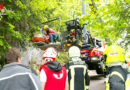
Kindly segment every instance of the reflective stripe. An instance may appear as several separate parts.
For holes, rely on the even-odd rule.
[[[119,72],[115,71],[111,73],[110,76],[111,77],[112,75],[116,75],[119,76],[125,83],[125,81],[123,77]]]
[[[89,90],[89,86],[85,86],[85,90]]]
[[[70,66],[71,74],[70,86],[70,90],[74,90],[74,75],[75,77],[74,67]]]
[[[127,79],[125,83],[125,90],[130,90],[130,74],[128,74],[127,77]]]
[[[37,84],[36,83],[31,74],[29,74],[30,77],[36,89],[37,90],[38,90]]]
[[[108,53],[109,56],[118,55],[120,53],[116,52],[112,52],[114,53]]]
[[[83,65],[72,65],[74,66],[70,66],[69,68],[71,71],[71,75],[70,86],[70,90],[74,90],[74,80],[75,74],[74,69],[77,68],[84,68],[84,75],[85,77],[87,67]],[[84,86],[86,86],[85,83],[85,79],[84,82]],[[86,89],[86,88],[87,87],[83,88]]]
[[[110,85],[108,81],[110,80],[107,78],[105,78],[106,86],[106,90],[109,90]]]
[[[124,90],[130,90],[130,78],[128,78],[125,83],[125,85],[126,89]]]
[[[87,67],[83,65],[72,65],[74,66],[70,66],[69,69],[74,68],[82,68],[80,67],[87,69]]]
[[[84,75],[85,77],[87,67],[86,66],[82,67],[84,68]],[[85,80],[84,79],[84,86],[87,86],[86,85]],[[85,88],[85,90],[86,90],[86,87]]]
[[[125,63],[123,62],[114,62],[110,63],[106,63],[106,66],[110,67],[115,66],[121,66]]]
[[[123,55],[126,55],[124,54],[126,53],[122,52]]]

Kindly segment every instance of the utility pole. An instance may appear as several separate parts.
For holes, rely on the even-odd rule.
[[[88,34],[86,25],[85,23],[83,30],[83,43],[87,43],[87,41],[86,38],[87,40],[86,34],[87,32]],[[82,15],[86,15],[86,1],[84,0],[82,0]],[[87,23],[87,20],[84,22]]]

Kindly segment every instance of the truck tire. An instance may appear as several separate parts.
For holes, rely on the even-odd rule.
[[[97,67],[96,70],[97,74],[103,74],[103,64],[104,63],[100,62]]]

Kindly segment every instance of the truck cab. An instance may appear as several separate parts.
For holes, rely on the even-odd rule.
[[[84,45],[80,48],[81,50],[81,56],[82,60],[83,60],[88,64],[88,68],[91,70],[96,70],[97,74],[103,74],[103,66],[104,68],[103,64],[104,66],[103,61],[103,53],[105,49],[104,42],[100,40],[98,40],[95,38],[93,38],[94,42],[93,44],[88,44]]]

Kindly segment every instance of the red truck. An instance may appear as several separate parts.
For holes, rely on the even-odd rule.
[[[85,45],[81,47],[81,56],[82,60],[83,60],[88,64],[88,68],[91,70],[96,70],[97,74],[103,74],[103,52],[105,48],[105,46],[104,41],[103,43],[100,39],[100,43],[99,41],[98,44],[95,46],[88,44]],[[98,45],[99,44],[99,47]]]

